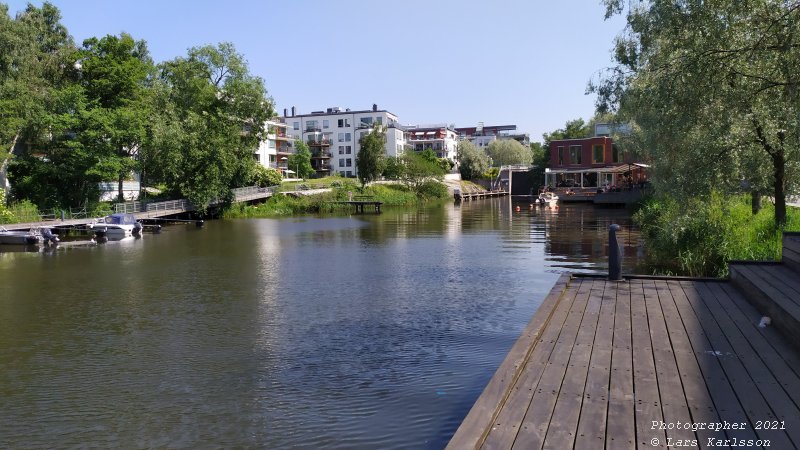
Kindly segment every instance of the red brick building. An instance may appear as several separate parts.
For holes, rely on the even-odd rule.
[[[601,188],[609,186],[618,186],[640,184],[647,180],[645,170],[648,166],[634,161],[614,143],[612,138],[604,136],[598,136],[589,138],[556,140],[550,142],[550,163],[545,174],[545,182],[548,186],[557,187],[568,187]]]

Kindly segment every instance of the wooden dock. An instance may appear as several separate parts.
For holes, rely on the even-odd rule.
[[[758,327],[762,316],[729,281],[647,277],[630,277],[619,283],[604,278],[564,274],[558,280],[449,443],[448,449],[557,449],[709,448],[798,448],[800,444],[800,354],[774,326]]]
[[[454,193],[454,198],[456,202],[473,200],[504,196],[508,195],[508,191],[504,190],[493,190],[491,191],[465,192],[458,192]]]

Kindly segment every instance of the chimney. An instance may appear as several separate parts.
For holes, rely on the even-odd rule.
[[[284,108],[283,112],[283,116],[286,117],[288,117],[287,110],[287,108]]]
[[[373,104],[372,110],[374,111],[372,112],[376,112],[378,109],[377,104]]]
[[[295,106],[292,106],[291,109],[291,116],[294,117],[296,113],[296,109]]]

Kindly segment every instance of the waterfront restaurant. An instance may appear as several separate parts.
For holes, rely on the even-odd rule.
[[[593,190],[602,189],[606,190],[625,189],[644,186],[647,181],[647,170],[649,166],[640,162],[633,161],[628,154],[620,150],[610,137],[600,136],[591,138],[555,140],[550,143],[550,167],[545,170],[545,184],[552,188],[588,188]]]

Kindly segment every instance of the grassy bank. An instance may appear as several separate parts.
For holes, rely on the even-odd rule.
[[[769,202],[764,202],[764,208],[756,215],[752,214],[749,197],[743,196],[728,197],[715,194],[705,198],[692,198],[679,202],[673,199],[649,199],[634,215],[634,220],[641,229],[645,243],[649,268],[654,274],[724,277],[728,274],[727,262],[731,260],[779,260],[781,256],[781,230],[776,230],[774,222],[774,206]],[[800,211],[794,208],[788,208],[786,231],[800,230]]]
[[[428,182],[424,183],[414,190],[400,184],[376,184],[368,186],[362,191],[359,185],[350,181],[344,181],[340,179],[336,182],[329,184],[332,191],[308,196],[296,197],[284,195],[275,195],[266,202],[255,205],[237,204],[230,207],[224,214],[224,218],[240,218],[283,217],[301,214],[343,211],[351,211],[353,206],[334,203],[341,201],[347,201],[351,192],[355,196],[370,196],[369,200],[383,202],[384,207],[413,207],[419,204],[447,199],[449,195],[445,186],[438,182]]]

